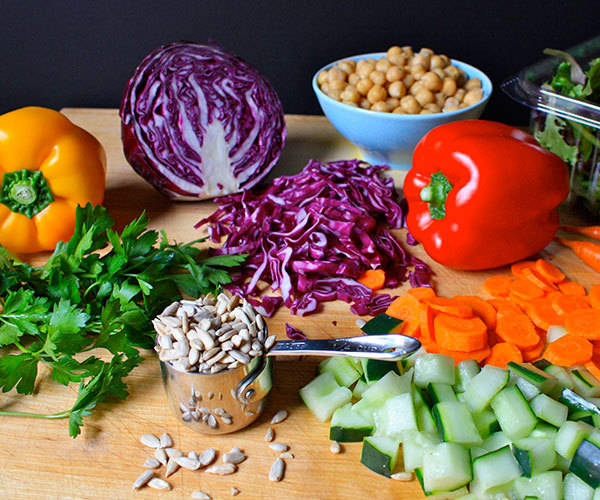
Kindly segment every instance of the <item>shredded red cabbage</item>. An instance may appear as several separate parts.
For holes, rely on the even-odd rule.
[[[285,324],[287,338],[288,337],[293,340],[307,340],[307,336],[300,330],[292,325],[288,323]]]
[[[387,229],[405,227],[405,211],[400,204],[393,180],[379,175],[385,166],[374,166],[355,160],[326,163],[311,160],[298,175],[276,178],[270,186],[258,193],[247,191],[218,199],[219,207],[213,214],[197,223],[196,228],[207,225],[210,238],[216,243],[227,237],[221,248],[214,250],[215,254],[249,253],[241,274],[233,277],[232,289],[247,296],[260,296],[259,282],[266,282],[282,296],[250,300],[253,305],[261,307],[265,313],[273,312],[281,305],[272,301],[278,299],[295,314],[304,315],[317,311],[321,302],[339,300],[352,303],[351,311],[360,315],[374,315],[385,311],[393,299],[389,294],[377,294],[356,280],[368,269],[383,268],[386,273],[386,287],[393,287],[407,280],[414,286],[427,286],[432,272],[424,262],[408,253]]]

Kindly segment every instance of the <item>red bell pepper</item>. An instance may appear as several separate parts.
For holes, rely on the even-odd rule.
[[[569,194],[569,180],[567,167],[559,157],[540,147],[532,136],[516,128],[490,121],[470,120],[449,123],[433,129],[418,143],[413,156],[413,164],[404,181],[404,192],[409,208],[407,223],[409,231],[435,261],[456,269],[475,270],[488,269],[508,264],[535,254],[549,244],[558,228],[559,222],[557,207]]]

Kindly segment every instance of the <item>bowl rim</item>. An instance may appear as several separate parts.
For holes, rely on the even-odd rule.
[[[462,61],[455,59],[450,59],[451,64],[455,64],[461,69],[468,73],[472,71],[477,74],[472,76],[482,79],[482,89],[489,88],[488,92],[484,91],[484,96],[480,101],[467,107],[452,111],[427,114],[411,114],[387,113],[378,111],[366,110],[362,108],[350,106],[334,99],[330,97],[321,90],[317,82],[317,78],[321,71],[329,69],[338,63],[347,60],[356,60],[383,57],[387,52],[373,52],[345,57],[329,63],[317,70],[312,79],[312,87],[314,92],[318,99],[325,99],[327,103],[339,107],[344,110],[352,110],[352,112],[365,113],[372,117],[377,116],[384,117],[389,120],[425,120],[440,116],[449,117],[460,115],[481,105],[486,103],[490,98],[493,92],[493,84],[489,77],[482,71],[476,67]]]

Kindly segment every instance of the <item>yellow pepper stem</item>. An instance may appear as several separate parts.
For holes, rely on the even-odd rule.
[[[23,169],[5,174],[0,189],[0,202],[8,207],[11,211],[19,213],[31,218],[48,206],[54,199],[48,184],[41,171]]]

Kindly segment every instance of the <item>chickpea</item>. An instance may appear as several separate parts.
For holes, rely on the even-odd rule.
[[[356,88],[361,95],[366,96],[369,91],[373,86],[374,85],[372,81],[368,78],[364,78],[358,81],[356,85]]]
[[[329,84],[326,82],[320,86],[320,87],[323,93],[328,94],[329,90]]]
[[[445,55],[442,54],[438,56],[442,59],[443,65],[444,68],[450,64],[450,59]]]
[[[394,65],[401,67],[406,65],[407,61],[407,57],[401,52],[402,53],[391,55],[393,56],[388,56],[389,61]]]
[[[400,102],[401,101],[397,98],[391,97],[385,101],[388,105],[390,109],[391,110],[392,110],[399,106]]]
[[[422,66],[426,71],[429,69],[429,57],[425,56],[426,55],[417,54],[417,55],[413,57],[411,61],[409,61],[410,66],[418,65]]]
[[[427,104],[433,103],[435,100],[434,96],[432,92],[426,88],[422,88],[415,93],[414,96],[421,106],[425,106]]]
[[[412,47],[410,46],[404,46],[400,48],[403,51],[404,55],[410,58],[411,57],[413,57],[414,53]]]
[[[391,97],[394,98],[400,98],[405,96],[407,91],[405,84],[401,81],[397,81],[392,83],[391,83],[388,88],[388,92]]]
[[[443,69],[439,68],[433,68],[431,71],[439,76],[442,81],[446,78],[447,75],[444,73]]]
[[[446,100],[446,96],[441,92],[439,92],[434,95],[435,99],[435,101],[441,109],[444,105]]]
[[[417,92],[424,88],[425,88],[421,81],[417,81],[408,89],[408,93],[414,96]]]
[[[423,66],[419,65],[414,65],[416,66],[411,66],[411,73],[415,79],[416,80],[420,80],[427,71]]]
[[[340,70],[347,74],[347,75],[352,73],[354,70],[354,68],[347,62],[349,61],[341,61],[337,66]]]
[[[430,71],[426,73],[422,76],[421,81],[426,88],[433,92],[438,91],[442,88],[442,79],[435,73]]]
[[[320,86],[321,85],[327,82],[329,78],[327,69],[320,72],[317,78],[317,82]]]
[[[369,74],[369,78],[375,85],[379,85],[382,86],[385,84],[386,80],[385,73],[382,73],[384,72],[378,70],[374,70]]]
[[[443,69],[445,66],[444,61],[440,55],[432,55],[430,61],[430,67],[432,70],[435,69]]]
[[[393,56],[398,55],[402,55],[402,49],[398,46],[391,46],[387,51],[386,56],[387,54],[388,59]]]
[[[459,89],[458,89],[454,95],[454,96],[460,104],[461,101],[462,102],[466,93],[465,89],[461,88]]]
[[[385,100],[387,97],[387,92],[385,88],[379,85],[375,85],[367,92],[367,98],[372,104],[381,101]]]
[[[338,101],[340,100],[340,98],[342,90],[338,89],[329,89],[328,93],[326,94],[330,97]]]
[[[340,96],[343,101],[349,101],[355,103],[359,101],[360,97],[360,95],[356,88],[350,85],[348,85],[343,91]]]
[[[362,98],[359,103],[359,107],[363,109],[370,109],[371,104],[366,98]]]
[[[374,65],[367,62],[364,62],[364,63],[357,67],[357,72],[361,78],[367,78],[369,75],[374,69]]]
[[[428,110],[434,113],[438,113],[441,112],[441,106],[435,102],[434,102],[423,105],[424,109]]]
[[[404,77],[404,73],[403,69],[397,66],[392,66],[387,70],[386,74],[386,78],[388,82],[392,83],[398,81],[399,81]]]
[[[476,88],[469,90],[465,95],[462,102],[468,106],[472,105],[480,101],[483,97],[483,90],[480,88]]]
[[[445,77],[447,78],[444,78],[441,90],[442,93],[447,96],[454,96],[457,90],[457,85],[455,80],[450,77]]]
[[[346,79],[347,74],[336,66],[336,67],[331,68],[329,71],[329,81],[332,82],[338,80],[343,81],[347,80]]]
[[[355,102],[350,101],[342,100],[342,103],[353,107],[358,107],[358,104]]]
[[[373,111],[384,112],[390,112],[391,109],[385,101],[377,101],[379,102],[375,102],[371,107],[372,112]]]
[[[444,68],[444,72],[451,78],[457,81],[459,78],[460,73],[458,68],[455,66],[451,65]]]
[[[389,68],[391,67],[391,62],[385,57],[378,60],[375,66],[375,69],[384,73],[386,73]]]
[[[430,61],[432,54],[433,56],[433,51],[430,49],[421,49],[417,57],[419,57],[424,61],[423,65],[428,69],[430,68]]]
[[[356,86],[359,80],[360,80],[360,76],[356,73],[350,73],[352,74],[348,75],[348,83],[351,85]]]
[[[329,88],[333,90],[344,90],[347,85],[347,83],[343,80],[334,80],[329,82]]]
[[[443,108],[443,112],[453,111],[457,109],[460,103],[459,102],[455,97],[449,97],[446,101],[446,102]]]
[[[401,106],[397,106],[392,112],[392,113],[397,114],[405,114],[405,112]]]
[[[467,91],[478,88],[481,88],[482,84],[480,79],[475,77],[467,80],[464,86],[464,87]]]
[[[411,95],[407,95],[400,100],[400,105],[407,114],[415,114],[420,113],[421,107],[418,101]]]
[[[415,78],[412,74],[407,74],[402,80],[406,88],[410,88],[414,83],[416,79]]]

